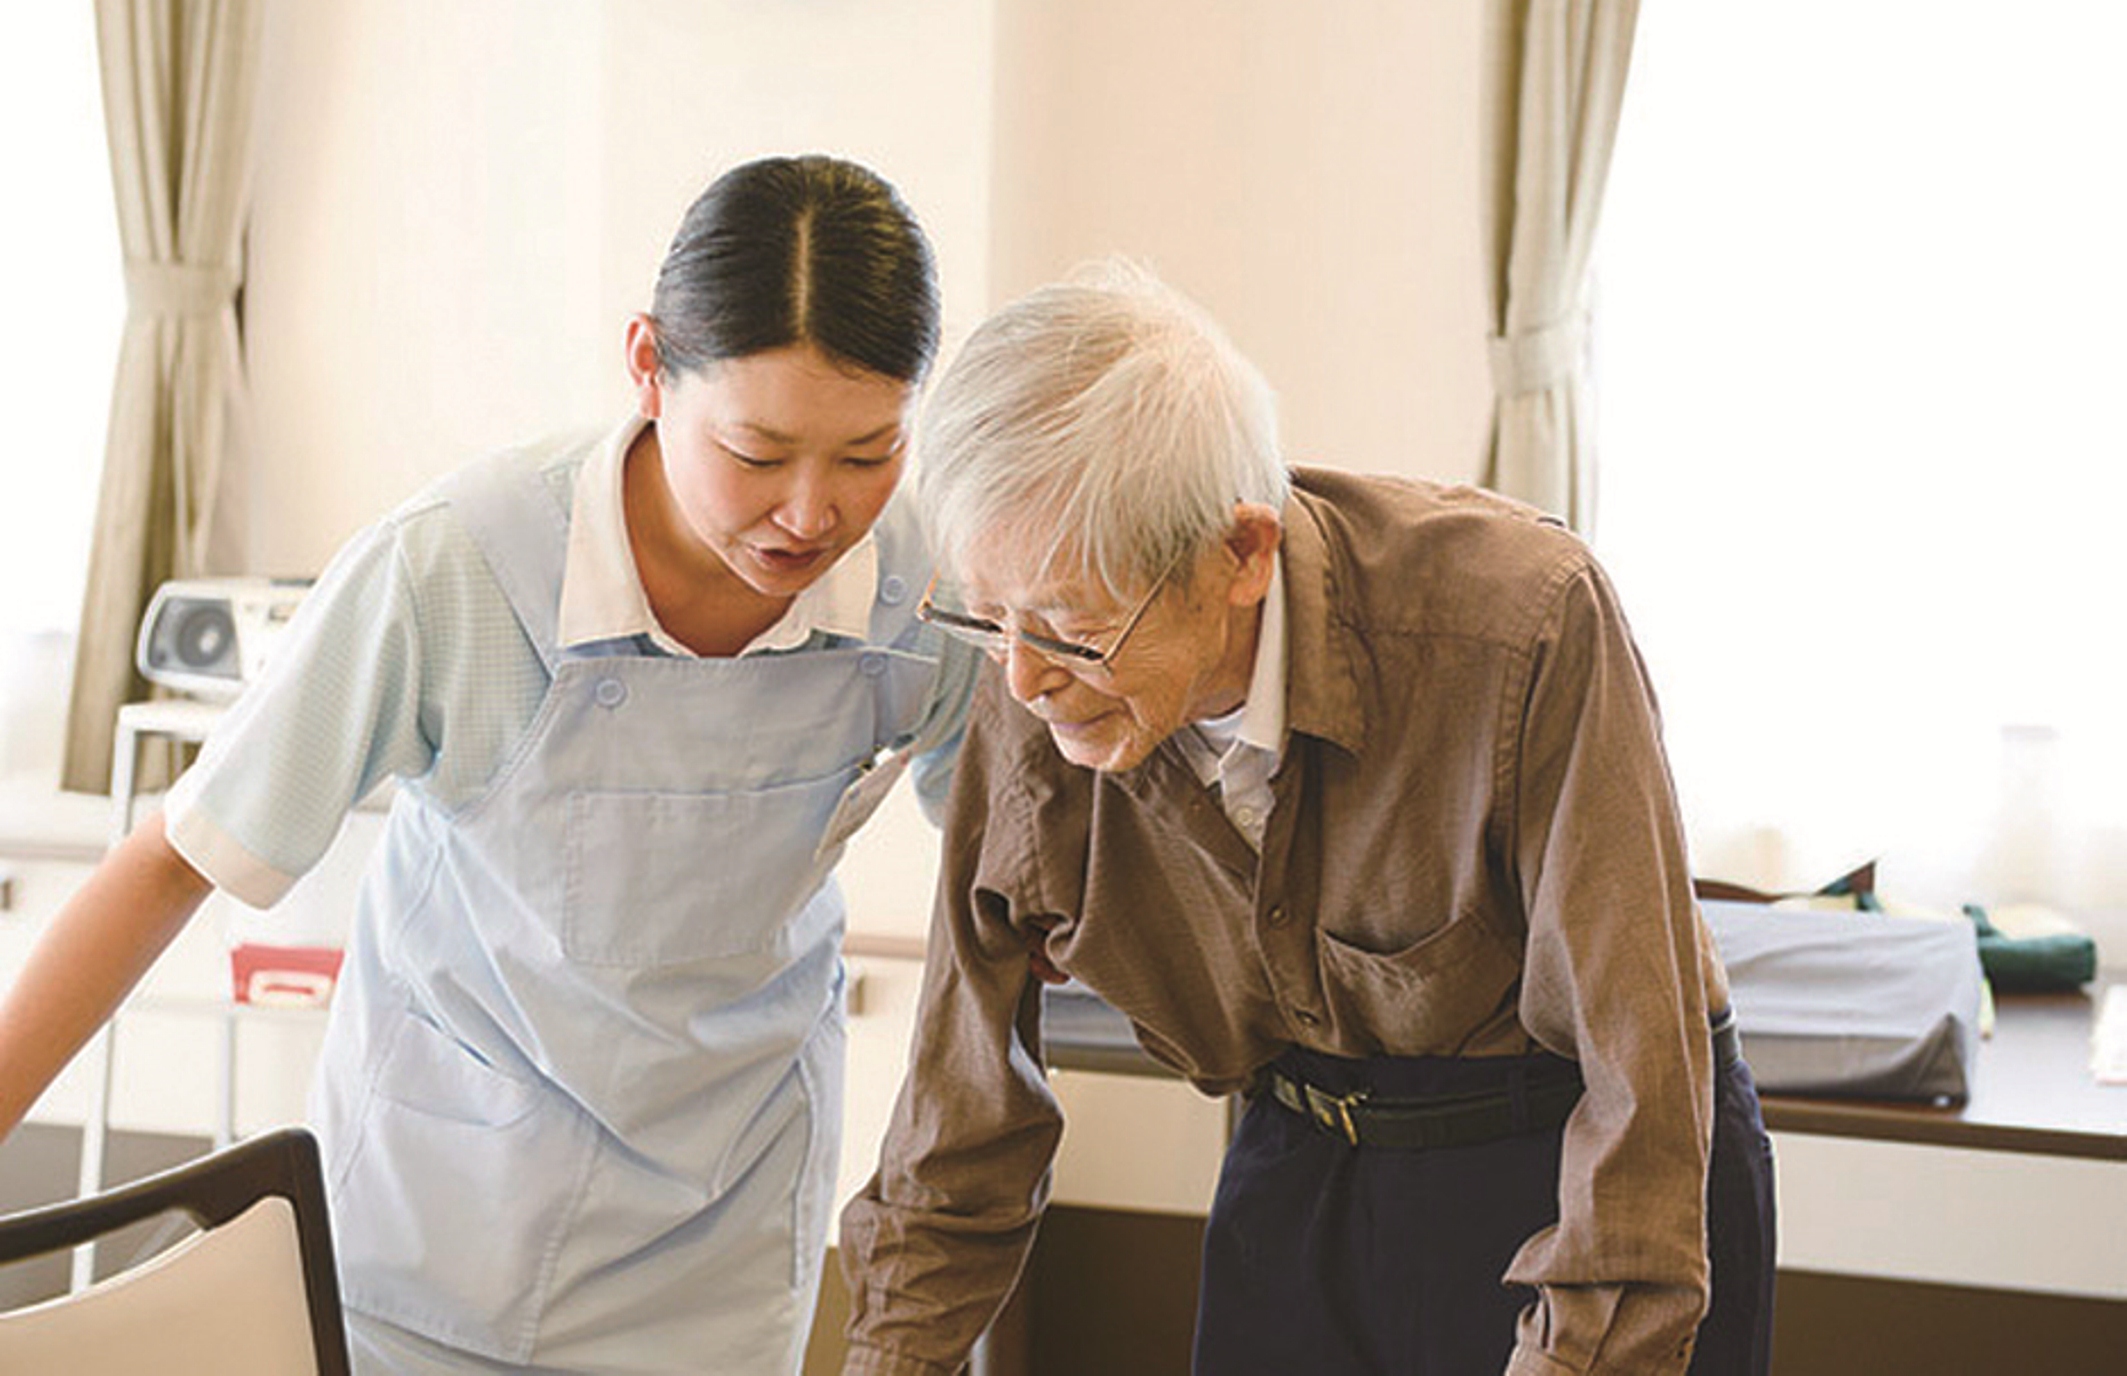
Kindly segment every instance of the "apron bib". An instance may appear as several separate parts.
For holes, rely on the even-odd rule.
[[[364,892],[319,1076],[316,1116],[326,1147],[349,1308],[496,1362],[621,1371],[786,1372],[795,1368],[817,1285],[837,1165],[842,1095],[842,899],[830,876],[847,834],[879,801],[858,787],[877,759],[911,739],[936,667],[929,632],[912,618],[922,547],[898,503],[878,525],[881,577],[867,645],[706,661],[556,648],[555,622],[576,458],[518,454],[465,471],[446,489],[552,676],[534,720],[479,801],[448,816],[413,784],[401,788]]]

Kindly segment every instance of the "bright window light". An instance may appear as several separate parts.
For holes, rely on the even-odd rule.
[[[7,42],[0,44],[0,145],[10,185],[9,212],[0,223],[0,274],[7,308],[0,322],[0,413],[7,417],[7,442],[0,449],[0,632],[24,634],[73,631],[78,615],[125,304],[94,36],[94,7],[86,4],[39,4],[12,7]]]
[[[1599,245],[1596,360],[1600,480],[1595,542],[1620,585],[1663,699],[1668,739],[1702,874],[1785,884],[1832,878],[1845,864],[1881,856],[1883,890],[1933,902],[2035,900],[2127,907],[2127,636],[2118,530],[2127,501],[2127,441],[2119,418],[2127,367],[2127,88],[2115,71],[2127,41],[2127,11],[2070,0],[1917,6],[1880,0],[1803,0],[1783,6],[1667,5],[1643,14]]]

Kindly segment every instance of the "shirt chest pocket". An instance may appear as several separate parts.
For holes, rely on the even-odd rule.
[[[701,794],[577,791],[567,798],[561,944],[571,960],[602,966],[660,965],[741,955],[768,948],[824,882],[828,867],[815,852],[818,841],[854,768],[824,778],[761,789]]]
[[[1319,932],[1319,954],[1324,992],[1334,1024],[1378,1042],[1382,1053],[1404,1056],[1454,1054],[1470,1033],[1490,1019],[1509,997],[1520,976],[1521,959],[1475,920],[1463,917],[1399,950],[1372,952],[1326,930]]]

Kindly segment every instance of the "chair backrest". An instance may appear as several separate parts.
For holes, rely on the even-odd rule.
[[[71,1295],[0,1314],[0,1373],[54,1372],[74,1376],[153,1372],[157,1376],[347,1376],[349,1365],[317,1145],[306,1129],[275,1131],[109,1192],[0,1218],[0,1263],[81,1245],[135,1222],[174,1212],[187,1216],[202,1230],[141,1263]]]

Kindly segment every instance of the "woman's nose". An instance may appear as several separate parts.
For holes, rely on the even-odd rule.
[[[837,521],[837,504],[832,484],[820,478],[802,474],[797,476],[776,513],[776,521],[793,535],[806,540],[818,539],[832,531]]]

